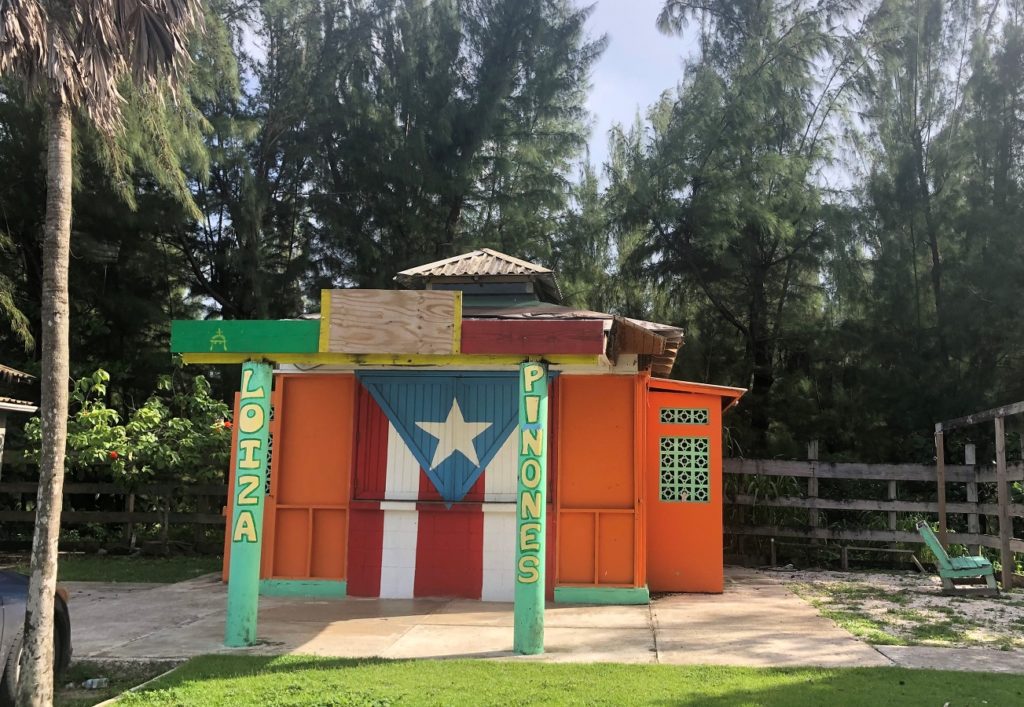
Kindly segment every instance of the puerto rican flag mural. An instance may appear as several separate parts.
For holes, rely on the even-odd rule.
[[[419,371],[408,374],[366,372],[358,375],[361,383],[356,408],[356,447],[349,535],[347,594],[388,598],[451,596],[497,601],[513,600],[516,528],[518,379],[515,373],[426,373]]]

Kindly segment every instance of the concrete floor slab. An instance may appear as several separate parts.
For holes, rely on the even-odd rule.
[[[545,629],[545,654],[538,656],[530,656],[525,659],[551,662],[604,662],[627,663],[656,663],[657,659],[654,636],[650,628],[561,628],[553,627]]]
[[[1019,652],[980,647],[956,648],[948,648],[921,646],[879,646],[878,650],[900,667],[948,670],[1024,674],[1024,663]]]
[[[545,625],[554,628],[607,628],[651,630],[651,613],[648,605],[620,606],[603,606],[599,607],[574,605],[548,604],[545,615]]]
[[[75,658],[133,659],[183,658],[206,653],[240,652],[250,654],[302,653],[341,657],[471,657],[555,661],[661,662],[679,664],[870,666],[899,664],[911,667],[947,667],[1010,671],[1020,654],[980,649],[963,650],[884,647],[882,653],[850,636],[773,578],[753,571],[730,572],[723,595],[667,595],[643,606],[583,606],[548,604],[546,616],[546,652],[541,656],[512,656],[512,604],[440,599],[405,600],[261,598],[258,646],[234,651],[223,647],[226,590],[215,575],[173,585],[123,585],[70,583]]]
[[[731,576],[723,594],[678,594],[655,599],[651,605],[658,641],[658,658],[660,662],[676,664],[722,664],[760,666],[818,665],[823,666],[888,666],[892,662],[829,620],[821,616],[815,608],[778,583],[764,580],[757,574],[743,573]]]

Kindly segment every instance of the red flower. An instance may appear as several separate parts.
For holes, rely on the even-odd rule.
[[[117,451],[112,451],[108,452],[108,456],[111,460],[115,460],[119,458],[119,455]]]
[[[226,429],[232,429],[233,425],[231,421],[227,420],[226,420],[222,422],[222,426]]]

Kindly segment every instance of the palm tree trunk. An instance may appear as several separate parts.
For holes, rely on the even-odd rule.
[[[67,428],[69,366],[69,293],[68,282],[72,189],[72,121],[69,107],[54,97],[49,108],[47,167],[47,190],[44,241],[44,261],[41,316],[42,322],[41,426],[42,442],[35,528],[30,565],[30,581],[26,612],[18,705],[48,707],[53,702],[53,647],[54,605]]]

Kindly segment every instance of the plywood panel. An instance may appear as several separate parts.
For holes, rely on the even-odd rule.
[[[634,519],[632,514],[618,513],[611,514],[607,513],[599,515],[598,584],[634,584]]]
[[[349,543],[347,563],[347,593],[351,596],[377,597],[380,593],[382,548],[383,538],[384,512],[375,508],[353,508],[350,512],[349,531]]]
[[[346,563],[346,511],[331,509],[313,509],[313,546],[310,575],[315,578],[336,579],[344,578]]]
[[[297,577],[345,578],[347,507],[350,499],[353,432],[356,380],[351,374],[304,375],[282,375],[277,378],[274,453],[273,493],[267,508],[273,511],[273,564],[271,577]]]
[[[280,428],[280,440],[275,440],[275,455],[279,455],[276,501],[278,505],[346,505],[350,494],[349,473],[351,465],[355,379],[350,375],[300,375],[281,377],[284,386]]]
[[[441,291],[355,290],[330,290],[324,292],[322,304],[322,319],[321,350],[333,353],[364,354],[455,354],[458,330],[461,318],[461,293]]]
[[[274,577],[307,577],[307,568],[309,528],[309,511],[305,509],[278,509],[276,515],[276,531],[274,557]]]
[[[589,584],[594,583],[595,576],[594,567],[594,515],[590,513],[563,512],[559,514],[558,522],[559,526],[558,539],[560,546],[558,557],[558,584],[584,583]]]
[[[560,508],[633,508],[635,503],[634,466],[634,378],[626,376],[580,376],[562,375],[559,379],[559,397],[558,444]]]
[[[414,584],[414,597],[449,597],[480,598],[482,585],[484,514],[479,512],[455,510],[466,506],[455,506],[451,509],[424,509],[420,511],[416,555],[416,568]]]

